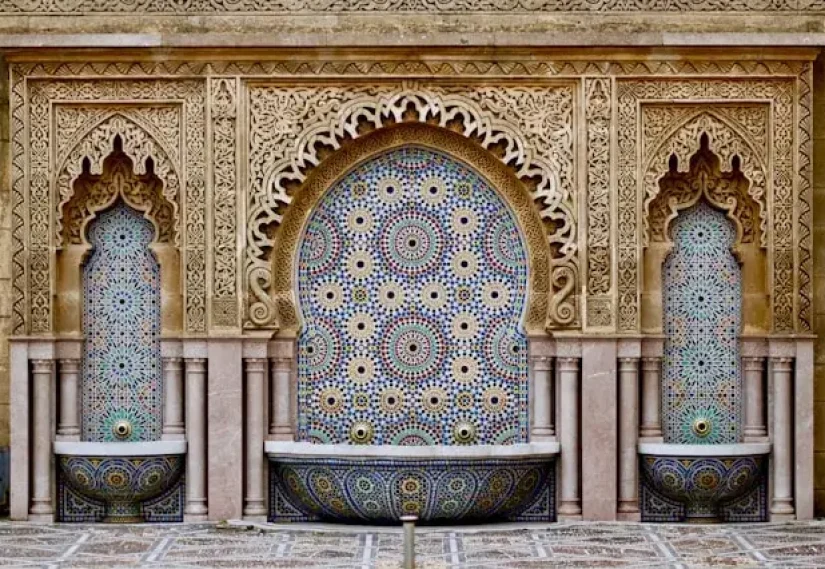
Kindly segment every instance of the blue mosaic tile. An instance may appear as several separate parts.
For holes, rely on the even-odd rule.
[[[298,291],[304,326],[299,338],[298,439],[311,442],[416,445],[477,443],[508,444],[527,441],[527,341],[521,327],[527,287],[527,258],[523,239],[513,215],[497,192],[473,170],[441,153],[413,146],[387,152],[356,167],[328,191],[309,218],[299,254]]]
[[[89,231],[89,240],[93,249],[83,271],[83,292],[84,296],[83,329],[86,338],[82,382],[82,438],[88,441],[140,441],[159,440],[161,433],[160,301],[160,276],[158,264],[148,246],[153,240],[154,226],[136,211],[121,202],[113,208],[103,213],[93,222]],[[113,426],[120,420],[128,421],[132,427],[130,435],[122,438],[115,437]]]
[[[270,505],[269,520],[273,522],[330,521],[365,523],[397,523],[403,515],[416,515],[421,522],[516,521],[555,521],[555,461],[551,459],[496,460],[444,459],[421,460],[403,459],[342,459],[280,458],[270,462]]]
[[[640,498],[641,522],[721,521],[730,522],[768,522],[768,458],[763,456],[717,457],[685,457],[641,456],[640,461]]]
[[[684,444],[723,444],[740,442],[741,384],[738,338],[741,327],[741,270],[731,251],[736,235],[735,228],[722,212],[716,210],[703,201],[677,216],[672,228],[673,249],[664,264],[663,289],[664,328],[666,337],[663,362],[662,411],[665,442]]]

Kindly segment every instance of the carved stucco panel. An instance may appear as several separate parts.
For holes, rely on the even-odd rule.
[[[30,189],[40,189],[43,181],[32,178],[29,168],[46,155],[36,149],[50,142],[31,120],[44,111],[44,102],[28,90],[40,80],[64,79],[53,83],[76,84],[65,79],[81,78],[85,86],[68,88],[89,93],[69,96],[87,104],[100,96],[103,110],[106,101],[140,100],[157,102],[171,96],[193,102],[185,108],[186,139],[181,146],[201,149],[180,159],[190,169],[186,184],[198,186],[197,178],[204,179],[203,129],[190,127],[190,123],[203,125],[203,97],[183,94],[190,87],[178,88],[170,84],[197,83],[188,78],[215,75],[309,78],[323,76],[399,79],[412,76],[441,77],[539,78],[558,77],[580,81],[582,76],[616,77],[619,81],[618,129],[615,185],[623,203],[628,187],[636,188],[644,176],[644,167],[624,158],[636,145],[635,104],[664,95],[718,103],[726,101],[776,100],[773,125],[786,125],[776,138],[790,142],[777,145],[781,175],[797,186],[795,207],[779,211],[779,221],[771,224],[792,229],[799,247],[782,249],[779,265],[785,267],[786,282],[797,286],[800,294],[795,298],[798,331],[811,331],[811,142],[811,64],[804,61],[649,59],[641,61],[566,60],[474,57],[455,59],[445,56],[409,61],[388,56],[354,62],[343,58],[292,59],[259,61],[170,60],[133,62],[78,61],[11,64],[11,104],[13,279],[13,333],[24,334],[30,330],[30,283],[48,272],[49,255],[37,246],[50,231],[43,232],[40,218],[29,218]],[[637,304],[629,297],[627,283],[635,283],[637,266],[627,262],[627,253],[637,254],[635,239],[639,223],[633,210],[619,207],[616,223],[619,231],[618,272],[612,285],[619,288],[618,310],[623,329],[635,329]],[[205,253],[194,246],[187,264],[194,269],[191,278],[202,286],[186,286],[194,330],[205,326],[204,318],[197,318],[198,304],[205,307]],[[644,76],[695,78],[694,88],[672,87],[685,81],[644,81]],[[196,243],[204,234],[196,215],[188,244]],[[748,75],[771,76],[771,81],[746,80]],[[199,190],[187,187],[185,194],[197,201]],[[794,159],[793,143],[798,145],[798,160]],[[769,182],[773,182],[780,171],[775,169]],[[157,76],[182,78],[158,80]],[[29,247],[31,233],[36,247]],[[87,120],[97,122],[93,112]],[[631,228],[632,237],[622,232]],[[758,91],[750,90],[758,82]]]
[[[587,178],[587,196],[585,208],[587,219],[587,270],[586,327],[591,328],[613,327],[615,313],[612,294],[611,207],[611,127],[613,103],[612,98],[613,88],[611,78],[600,78],[585,79],[585,121],[587,132],[586,164]]]
[[[236,184],[238,179],[236,159],[237,146],[238,82],[237,78],[215,78],[210,81],[210,97],[212,129],[212,180],[213,226],[212,292],[211,325],[218,327],[239,327],[239,302],[237,288],[238,263],[237,240],[238,193]]]
[[[29,131],[28,176],[14,176],[15,191],[28,197],[28,295],[30,315],[29,332],[37,334],[50,332],[52,324],[51,303],[51,250],[58,226],[52,222],[58,198],[58,183],[64,187],[60,197],[70,197],[72,179],[80,173],[83,157],[89,157],[93,171],[99,170],[103,160],[111,149],[116,135],[120,135],[138,174],[145,172],[145,158],[152,155],[158,167],[157,174],[166,174],[164,194],[175,192],[180,177],[168,156],[182,156],[185,170],[183,255],[186,271],[184,296],[187,332],[202,332],[206,331],[205,308],[205,170],[204,125],[205,107],[203,83],[199,81],[167,81],[153,79],[144,81],[83,80],[79,81],[29,81]],[[53,114],[59,103],[82,103],[105,107],[108,100],[110,116],[74,144],[61,142],[64,132]],[[183,118],[173,123],[161,140],[155,139],[150,131],[162,126],[162,121],[136,117],[152,113],[134,111],[142,101],[166,106],[176,102],[182,106]],[[67,153],[66,169],[54,178],[50,169],[51,159],[60,147]],[[25,151],[19,156],[15,153],[14,162],[20,161],[20,171],[26,174]],[[65,131],[71,139],[82,127],[76,126]],[[92,121],[93,112],[81,116],[80,123]],[[186,138],[175,141],[176,134],[184,131]],[[135,128],[140,123],[148,125],[147,129]],[[61,119],[64,123],[68,116],[62,111]],[[174,127],[185,123],[188,128]],[[176,149],[166,153],[166,147]],[[55,149],[49,146],[55,140]],[[28,180],[28,193],[24,188]]]
[[[180,189],[179,174],[181,167],[178,157],[181,140],[181,108],[177,107],[148,107],[92,108],[74,105],[55,105],[55,118],[55,138],[58,142],[57,155],[55,162],[57,207],[55,213],[55,235],[58,246],[62,244],[63,226],[63,207],[72,197],[74,184],[82,172],[84,161],[89,160],[89,174],[102,175],[103,162],[113,152],[115,138],[120,138],[124,154],[130,158],[135,176],[141,176],[147,173],[147,159],[152,158],[155,173],[163,184],[163,196],[172,204],[177,206]],[[177,208],[175,212],[175,244],[179,245]]]
[[[299,13],[310,14],[410,12],[429,13],[465,13],[504,12],[528,13],[593,12],[720,12],[767,12],[790,13],[801,11],[816,11],[822,9],[816,0],[437,0],[334,0],[322,2],[315,0],[145,0],[141,1],[123,0],[78,0],[74,1],[38,0],[0,0],[0,13],[53,14],[86,12],[93,13],[206,14],[230,14]]]
[[[795,317],[795,292],[804,299],[800,305],[810,301],[810,286],[796,287],[794,276],[794,205],[797,174],[794,157],[795,131],[795,81],[709,79],[701,81],[655,81],[651,80],[621,81],[618,87],[619,171],[618,175],[619,223],[618,249],[619,253],[619,329],[625,331],[636,331],[639,325],[639,272],[638,262],[641,243],[642,218],[638,205],[645,189],[644,169],[649,157],[637,155],[638,144],[647,149],[652,146],[646,139],[651,130],[639,129],[641,109],[647,104],[659,104],[675,100],[706,102],[708,106],[740,101],[744,102],[763,101],[772,107],[772,137],[768,144],[772,151],[772,170],[770,174],[772,227],[772,282],[773,298],[772,315],[774,333],[791,333],[797,329],[808,330],[810,318]],[[808,248],[801,256],[808,256],[810,245],[799,241],[800,249]],[[801,195],[802,201],[809,202],[807,197]],[[799,264],[802,273],[807,269]]]
[[[667,171],[670,157],[675,155],[680,172],[688,172],[691,158],[698,149],[701,136],[707,134],[710,149],[720,159],[723,172],[731,170],[734,157],[739,157],[741,171],[749,182],[748,195],[759,204],[759,216],[758,239],[762,247],[768,247],[768,197],[766,187],[768,177],[770,104],[734,106],[716,106],[712,109],[701,105],[666,106],[662,105],[646,105],[642,107],[643,155],[646,159],[643,195],[643,212],[649,212],[651,204],[659,192],[659,182]],[[651,237],[650,218],[645,214],[642,232],[643,244],[647,245]]]
[[[574,326],[578,318],[575,293],[578,276],[573,125],[573,101],[575,89],[571,84],[472,86],[447,83],[403,83],[335,85],[307,84],[297,86],[251,85],[249,91],[249,189],[247,193],[246,257],[244,263],[248,327],[278,328],[276,313],[270,296],[272,235],[291,199],[290,192],[304,181],[309,170],[320,162],[319,148],[338,149],[344,140],[357,138],[364,127],[375,128],[406,121],[424,122],[454,129],[493,152],[527,182],[542,217],[548,227],[548,239],[552,252],[552,281],[554,288],[548,313],[548,328]]]

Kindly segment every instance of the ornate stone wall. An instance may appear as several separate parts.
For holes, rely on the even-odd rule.
[[[645,291],[643,252],[651,248],[660,219],[646,215],[674,158],[683,172],[705,136],[725,171],[742,170],[754,205],[749,232],[768,269],[760,286],[773,292],[762,334],[786,337],[813,333],[812,52],[726,50],[615,56],[593,52],[431,50],[423,57],[411,57],[409,51],[377,50],[255,53],[219,58],[209,53],[133,54],[77,53],[16,55],[10,74],[10,169],[11,207],[2,207],[0,238],[12,239],[9,280],[0,272],[0,286],[11,286],[0,315],[10,314],[10,332],[17,336],[51,337],[55,331],[55,251],[65,244],[63,205],[70,201],[85,160],[96,175],[119,137],[137,175],[143,175],[150,157],[168,203],[175,204],[173,238],[184,271],[179,293],[183,317],[182,336],[195,337],[230,335],[294,336],[298,330],[296,292],[279,268],[293,248],[312,203],[305,199],[330,164],[353,151],[365,136],[405,123],[420,124],[460,137],[476,153],[496,162],[522,188],[539,223],[547,254],[532,260],[530,270],[547,278],[530,280],[530,294],[541,299],[531,336],[539,337],[561,333],[595,335],[654,333],[645,316],[657,313]]]

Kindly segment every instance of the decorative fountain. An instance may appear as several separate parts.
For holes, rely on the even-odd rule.
[[[528,245],[516,217],[493,184],[463,161],[424,145],[398,144],[343,170],[301,224],[295,279],[302,324],[297,336],[298,362],[297,441],[268,441],[264,446],[270,461],[270,521],[320,520],[390,523],[411,514],[426,522],[508,519],[555,520],[555,460],[560,446],[553,440],[530,442],[528,360],[528,340],[524,330],[529,274]]]
[[[662,268],[664,339],[662,398],[663,442],[640,442],[643,520],[705,522],[728,521],[767,521],[767,461],[772,447],[764,435],[751,442],[744,442],[742,372],[740,338],[743,328],[743,278],[736,247],[743,235],[741,219],[752,215],[745,200],[734,213],[735,199],[726,199],[743,181],[735,158],[732,173],[719,174],[719,160],[709,151],[707,137],[703,135],[700,151],[693,157],[689,173],[679,173],[672,159],[671,172],[662,182],[662,199],[681,210],[671,224],[672,249],[668,252]],[[761,376],[748,389],[762,391]],[[652,225],[667,226],[667,220],[656,220],[652,213]],[[686,178],[690,183],[672,183]]]
[[[82,419],[79,434],[62,428],[62,437],[53,444],[58,459],[58,521],[101,521],[121,523],[182,520],[183,475],[186,446],[182,433],[174,440],[162,440],[162,384],[160,348],[161,307],[160,267],[151,249],[156,232],[155,226],[125,200],[131,195],[124,189],[132,175],[131,164],[118,153],[109,158],[100,183],[111,189],[108,203],[98,204],[101,212],[87,230],[90,249],[83,271],[83,329],[85,337],[81,374]]]

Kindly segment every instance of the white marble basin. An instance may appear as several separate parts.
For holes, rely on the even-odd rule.
[[[552,457],[559,454],[560,446],[558,442],[527,443],[508,445],[478,445],[456,446],[443,445],[421,446],[375,445],[319,444],[304,442],[280,441],[266,441],[264,447],[266,454],[271,458],[323,457],[330,458],[381,458],[404,459],[494,459]]]
[[[639,454],[657,456],[718,457],[754,456],[771,454],[771,443],[767,442],[753,443],[724,444],[714,445],[684,444],[652,443],[639,443],[638,448]]]
[[[187,449],[187,442],[181,441],[118,442],[90,442],[58,441],[54,442],[54,453],[58,455],[67,456],[145,456],[185,454]]]

